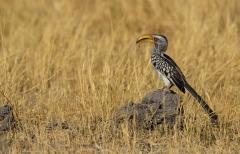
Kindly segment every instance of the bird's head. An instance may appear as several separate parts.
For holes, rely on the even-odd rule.
[[[136,43],[138,43],[144,41],[154,43],[155,47],[156,50],[157,48],[157,51],[164,52],[167,50],[168,45],[168,41],[166,37],[162,35],[154,34],[147,34],[143,35],[137,39]]]

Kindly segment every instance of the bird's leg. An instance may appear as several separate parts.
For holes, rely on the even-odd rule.
[[[163,91],[167,91],[168,89],[167,85],[166,87],[165,85],[162,89]]]
[[[168,88],[168,91],[172,91],[170,90],[173,85],[172,83]]]
[[[168,88],[169,91],[172,87],[174,85],[172,84],[171,84]]]
[[[165,90],[166,88],[166,91],[171,91],[170,88],[174,85],[172,84],[169,86],[165,86],[162,88],[164,92]]]

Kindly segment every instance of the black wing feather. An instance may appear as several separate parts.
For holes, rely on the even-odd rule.
[[[169,66],[173,66],[173,68],[171,72],[172,74],[170,79],[167,74],[165,74],[168,79],[172,82],[174,82],[172,83],[180,89],[178,90],[181,90],[184,94],[185,92],[185,88],[184,88],[186,81],[186,80],[183,74],[178,66],[168,55],[164,54],[164,56],[162,58],[167,62]]]

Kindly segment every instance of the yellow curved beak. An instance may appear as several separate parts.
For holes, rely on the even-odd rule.
[[[155,45],[154,37],[153,39],[152,35],[146,34],[144,35],[143,35],[137,39],[136,43],[138,43],[142,41],[154,43]]]

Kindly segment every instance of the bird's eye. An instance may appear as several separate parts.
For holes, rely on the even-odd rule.
[[[158,41],[158,39],[156,38],[154,38],[154,41]]]

